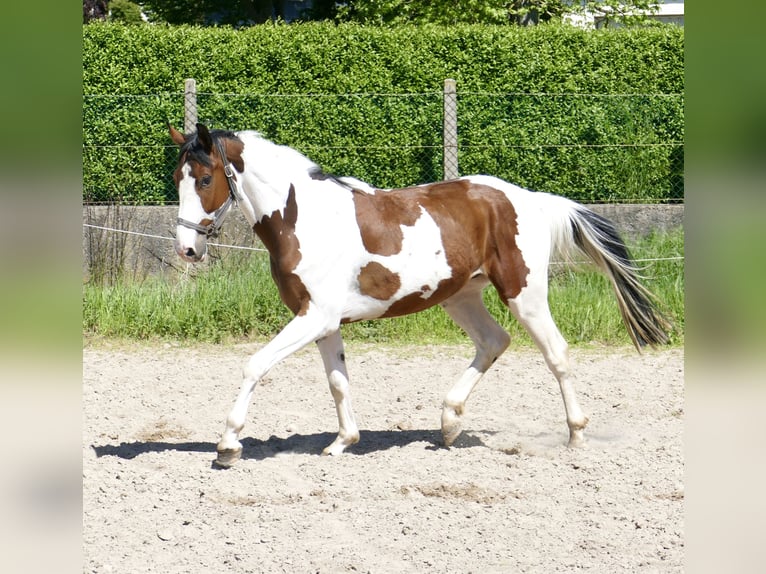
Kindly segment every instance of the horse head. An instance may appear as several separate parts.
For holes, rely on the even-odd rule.
[[[207,238],[216,236],[230,207],[237,199],[238,193],[235,180],[236,176],[231,163],[242,172],[241,143],[233,133],[215,130],[211,132],[204,124],[198,123],[196,133],[184,135],[170,125],[169,130],[171,138],[180,148],[179,160],[172,176],[178,192],[179,202],[175,247],[177,254],[186,261],[197,262],[203,260],[207,253]],[[234,147],[233,143],[241,144]]]

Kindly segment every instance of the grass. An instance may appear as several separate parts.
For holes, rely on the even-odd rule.
[[[142,282],[118,281],[112,285],[85,284],[83,294],[83,327],[85,335],[143,340],[156,338],[193,341],[218,342],[271,337],[290,320],[291,315],[281,302],[270,276],[268,257],[261,253],[229,256],[193,277],[185,277],[177,281],[151,277]],[[630,340],[622,323],[611,288],[603,276],[587,267],[577,270],[563,269],[553,266],[549,297],[553,316],[567,341],[574,345],[631,345]],[[350,341],[396,344],[431,344],[465,342],[467,338],[437,306],[419,314],[393,319],[360,322],[343,327],[344,338]],[[648,286],[657,296],[662,308],[675,324],[671,344],[682,345],[684,338],[684,260],[644,262]],[[680,230],[669,234],[657,234],[633,244],[631,248],[635,259],[658,259],[684,256],[683,234]],[[511,334],[516,346],[532,346],[531,340],[496,295],[492,288],[485,290],[485,301],[490,312]]]

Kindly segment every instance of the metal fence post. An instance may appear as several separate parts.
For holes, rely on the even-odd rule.
[[[196,131],[197,117],[198,119],[197,108],[197,102],[196,79],[186,79],[184,86],[184,133],[192,133]]]
[[[444,102],[443,125],[443,180],[453,179],[458,177],[458,152],[457,129],[457,107],[456,84],[455,79],[445,79],[443,96]]]

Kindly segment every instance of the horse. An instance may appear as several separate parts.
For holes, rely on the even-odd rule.
[[[341,326],[352,322],[407,315],[439,304],[474,343],[475,358],[445,395],[440,413],[443,444],[449,448],[461,433],[465,403],[478,381],[510,344],[510,335],[489,315],[481,294],[490,283],[538,347],[561,389],[571,447],[582,446],[588,418],[578,404],[568,358],[568,345],[553,320],[548,305],[548,268],[554,253],[570,259],[580,251],[610,280],[624,324],[637,350],[667,343],[670,325],[644,281],[613,223],[582,205],[561,196],[527,190],[493,176],[475,175],[398,189],[377,189],[355,178],[330,175],[297,150],[270,141],[255,131],[211,130],[200,122],[195,133],[183,134],[168,124],[170,138],[181,148],[173,177],[180,198],[174,249],[184,261],[195,263],[206,259],[208,238],[216,236],[235,203],[269,253],[271,274],[283,303],[292,311],[293,319],[245,363],[240,391],[226,420],[213,465],[228,468],[242,457],[240,436],[256,384],[276,364],[313,341],[318,346],[337,413],[339,429],[337,436],[322,454],[338,455],[361,438],[352,408]]]

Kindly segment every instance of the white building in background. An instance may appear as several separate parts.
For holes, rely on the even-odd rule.
[[[648,15],[650,18],[659,22],[669,24],[674,24],[680,26],[684,26],[684,0],[677,1],[667,1],[659,0],[659,9],[656,13]],[[587,12],[585,15],[575,15],[565,16],[566,20],[574,24],[589,27],[601,28],[604,24],[604,18]]]
[[[661,2],[659,12],[655,15],[651,17],[663,23],[674,24],[681,26],[684,26],[684,0],[668,2]]]
[[[658,13],[650,14],[650,18],[659,22],[684,26],[684,0],[657,0],[659,7]],[[284,13],[283,17],[286,22],[289,22],[299,18],[303,10],[310,9],[313,4],[313,0],[283,0],[283,7]],[[576,25],[592,28],[601,28],[604,23],[604,19],[591,13],[583,15],[579,14],[574,15],[564,16],[564,19]]]

